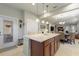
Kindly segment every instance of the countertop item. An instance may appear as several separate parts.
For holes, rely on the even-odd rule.
[[[61,35],[58,33],[48,33],[44,34],[37,34],[27,35],[23,36],[29,39],[34,40],[39,42],[43,42],[47,40],[56,36]]]

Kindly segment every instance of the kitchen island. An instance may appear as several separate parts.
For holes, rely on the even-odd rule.
[[[46,34],[39,34],[27,35],[27,37],[29,40],[30,54],[30,56],[54,56],[58,49],[60,45],[60,39],[61,35],[57,33],[48,33]]]

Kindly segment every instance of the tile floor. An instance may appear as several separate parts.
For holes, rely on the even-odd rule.
[[[79,40],[76,40],[76,44],[71,44],[73,45],[69,44],[61,44],[60,47],[55,56],[79,56]]]
[[[18,47],[11,49],[7,51],[3,52],[0,53],[0,56],[23,56],[23,46],[18,46]]]
[[[61,44],[60,47],[55,56],[79,56],[79,40],[76,40],[76,44],[71,44],[73,45],[67,44]],[[11,49],[7,51],[0,53],[0,56],[23,56],[23,46],[18,46],[17,48]]]

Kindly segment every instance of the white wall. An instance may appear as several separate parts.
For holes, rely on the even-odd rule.
[[[19,23],[18,25],[19,29],[18,27],[18,39],[23,39],[24,31],[24,27],[23,25],[21,29],[19,26],[20,25]]]
[[[24,30],[26,36],[27,33],[33,33],[31,32],[35,33],[33,32],[38,32],[39,28],[38,29],[39,26],[37,22],[36,21],[37,17],[30,13],[26,12],[25,13],[25,17],[24,15],[25,21],[24,20],[25,24],[24,22],[25,26],[24,24],[25,30],[24,28],[25,32]]]
[[[64,28],[64,31],[69,31],[70,33],[70,28],[71,30],[70,25],[66,25]]]
[[[16,18],[19,20],[19,19],[23,20],[24,18],[24,12],[20,10],[14,8],[3,4],[0,4],[0,15],[11,17]],[[24,28],[23,27],[18,29],[19,32],[18,33],[18,39],[20,39],[24,36],[23,35]],[[18,26],[19,27],[19,23]]]
[[[3,28],[2,24],[3,24],[2,18],[0,16],[0,49],[3,48]]]
[[[24,34],[24,28],[23,27],[22,28],[19,28],[19,24],[17,24],[17,23],[20,19],[23,20],[24,19],[24,12],[22,10],[19,10],[15,8],[6,5],[8,5],[0,4],[0,16],[6,16],[12,18],[10,20],[14,22],[14,27],[13,28],[14,29],[14,34],[13,35],[14,36],[14,42],[8,44],[4,44],[2,40],[3,40],[2,36],[0,37],[0,48],[5,48],[5,47],[9,47],[17,44],[18,39],[21,39],[23,37],[23,34]],[[3,21],[2,20],[4,20],[2,19],[2,20],[0,19],[0,31],[3,32],[3,27],[2,27]],[[4,17],[3,17],[4,18]],[[8,20],[8,19],[7,20]],[[17,27],[18,27],[18,28]],[[17,34],[18,33],[18,34]]]
[[[74,34],[77,30],[77,26],[75,25],[71,25],[71,30]]]
[[[77,28],[76,23],[75,25],[71,24],[73,25],[66,25],[65,24],[64,31],[68,31],[73,33],[76,32]]]
[[[29,41],[27,37],[27,34],[30,33],[38,32],[39,30],[39,26],[37,22],[36,23],[36,19],[37,17],[30,13],[26,12],[25,12],[24,16],[25,14],[24,18],[25,22],[24,20],[24,33],[26,36],[24,38],[24,50],[23,50],[25,55],[30,55],[30,49],[29,45],[30,45]]]
[[[9,17],[1,16],[0,17],[0,33],[1,31],[0,40],[0,49],[9,47],[17,45],[18,39],[18,19]],[[4,36],[3,25],[3,21],[6,20],[14,22],[13,23],[13,42],[8,43],[4,43]]]
[[[77,24],[77,33],[79,33],[79,21]]]
[[[0,15],[3,15],[13,17],[20,19],[23,19],[23,11],[19,10],[9,6],[2,4],[0,4]]]

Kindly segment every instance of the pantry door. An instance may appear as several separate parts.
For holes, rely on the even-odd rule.
[[[3,28],[4,34],[3,33],[4,37],[4,41],[5,45],[7,43],[13,42],[13,22],[12,21],[4,20],[3,24]]]
[[[3,24],[2,17],[0,17],[0,50],[3,46]]]

